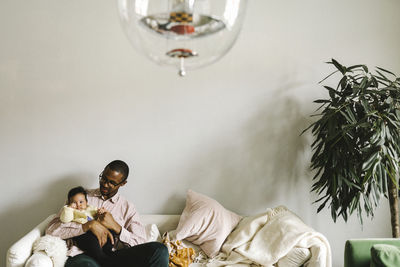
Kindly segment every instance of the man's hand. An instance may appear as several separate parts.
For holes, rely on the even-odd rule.
[[[110,212],[105,211],[98,214],[98,218],[97,220],[104,226],[109,229],[114,231],[115,233],[120,234],[122,227],[116,222]]]
[[[82,227],[85,232],[90,231],[96,236],[98,240],[101,247],[103,247],[107,242],[108,237],[113,245],[114,245],[114,240],[112,235],[110,231],[98,221],[92,220],[82,225]]]

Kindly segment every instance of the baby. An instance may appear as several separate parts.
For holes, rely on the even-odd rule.
[[[96,207],[91,206],[87,204],[87,193],[83,187],[79,186],[71,189],[68,193],[68,203],[64,206],[61,214],[60,219],[63,223],[67,223],[73,221],[81,224],[85,224],[87,222],[93,220],[97,216],[98,210]],[[99,213],[101,214],[102,209],[99,209]]]
[[[83,187],[79,186],[71,189],[68,193],[67,205],[64,206],[59,219],[64,223],[67,223],[73,221],[82,224],[92,220],[96,219],[98,215],[102,214],[107,211],[103,208],[98,209],[87,204],[87,192]],[[98,239],[92,232],[89,231],[81,235],[73,238],[71,238],[75,241],[76,245],[88,255],[92,257],[103,266],[107,266],[111,262],[110,258],[113,254],[113,246],[110,240],[102,247],[100,247]]]

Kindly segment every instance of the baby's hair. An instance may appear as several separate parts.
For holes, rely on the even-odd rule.
[[[84,195],[85,197],[86,202],[87,200],[87,193],[85,189],[81,186],[77,186],[79,187],[72,188],[68,193],[68,204],[70,203],[70,199],[74,196],[80,193]]]

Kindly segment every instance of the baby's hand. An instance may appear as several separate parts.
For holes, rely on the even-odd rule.
[[[73,203],[68,206],[75,209],[77,209],[77,207],[76,203]]]
[[[108,211],[103,207],[102,207],[98,209],[97,213],[100,215],[105,213]]]

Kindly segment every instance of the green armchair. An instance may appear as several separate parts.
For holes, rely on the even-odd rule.
[[[383,267],[400,266],[400,239],[391,238],[387,238],[377,239],[354,239],[346,241],[345,247],[344,258],[344,267],[368,267],[372,266],[377,267]]]

